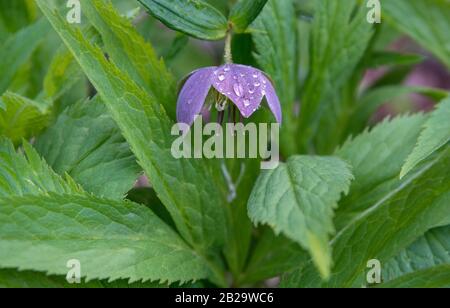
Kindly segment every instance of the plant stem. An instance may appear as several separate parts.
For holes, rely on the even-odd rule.
[[[230,64],[233,63],[232,56],[231,46],[232,40],[232,31],[228,31],[225,41],[225,45],[224,58],[226,64]]]

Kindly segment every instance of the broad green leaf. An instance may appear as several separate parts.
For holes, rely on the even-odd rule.
[[[301,135],[300,151],[316,152],[313,139],[317,136],[322,136],[325,129],[333,131],[339,127],[335,125],[329,125],[336,122],[338,110],[347,106],[340,106],[346,101],[340,98],[342,88],[346,85],[364,54],[372,37],[373,32],[371,24],[366,20],[367,10],[365,5],[357,4],[356,0],[337,1],[333,0],[314,1],[316,5],[311,37],[311,55],[309,73],[301,96],[301,108],[298,131]],[[326,117],[326,121],[320,120]]]
[[[97,280],[87,282],[83,281],[79,284],[69,284],[64,276],[48,276],[41,272],[25,271],[19,271],[12,269],[0,269],[0,288],[76,288],[154,288],[165,287],[168,285],[163,285],[156,283],[149,282],[143,283],[134,283],[130,284],[125,280],[119,280],[112,282]]]
[[[105,58],[102,50],[90,44],[78,29],[66,23],[64,19],[51,7],[47,1],[38,0],[37,3],[73,54],[107,106],[113,118],[117,123],[142,167],[150,179],[156,192],[169,211],[180,233],[187,242],[202,251],[213,250],[224,242],[227,230],[226,223],[225,206],[222,191],[215,185],[217,176],[221,175],[221,170],[204,160],[188,159],[175,159],[171,153],[172,142],[176,139],[171,135],[172,123],[159,103],[150,95],[130,79],[130,77]]]
[[[448,30],[450,27],[450,2],[443,0],[384,0],[382,6],[385,19],[390,22],[400,30],[406,33],[428,50],[432,52],[445,64],[450,68],[450,34]]]
[[[379,287],[382,288],[450,288],[450,265],[442,265],[412,273],[386,283],[381,284]]]
[[[355,179],[352,185],[350,194],[341,200],[335,221],[338,230],[342,229],[355,217],[389,195],[400,189],[407,180],[399,181],[398,174],[406,158],[414,147],[427,117],[421,113],[415,115],[398,117],[392,120],[386,120],[371,129],[364,132],[356,137],[347,141],[335,154],[352,165]]]
[[[335,265],[330,281],[326,283],[322,282],[315,272],[311,264],[303,267],[299,270],[286,276],[283,283],[284,286],[335,287],[360,287],[366,284],[367,261],[376,259],[385,264],[429,230],[450,224],[450,180],[448,176],[450,169],[450,151],[446,150],[433,160],[423,165],[400,186],[382,196],[371,206],[354,218],[352,222],[342,229],[332,241]],[[384,168],[383,164],[378,168]]]
[[[171,117],[175,119],[176,93],[176,85],[173,76],[168,72],[162,59],[158,59],[155,51],[151,45],[138,33],[129,20],[119,14],[114,8],[110,1],[98,0],[82,0],[83,11],[96,30],[100,33],[104,47],[108,54],[120,70],[127,73],[136,83],[145,89],[163,106]]]
[[[4,107],[0,111],[0,135],[7,137],[17,144],[24,138],[29,138],[35,136],[48,124],[50,117],[49,108],[44,104],[34,101],[12,92],[7,92],[0,97],[0,100]]]
[[[443,265],[450,265],[450,226],[430,230],[417,240],[410,246],[405,249],[387,263],[383,265],[382,269],[383,269],[382,275],[383,281],[390,281],[398,278],[404,275],[438,266]]]
[[[282,233],[299,244],[304,248],[309,251],[322,276],[328,278],[332,264],[331,251],[329,244],[329,235],[335,232],[332,220],[334,211],[342,193],[347,193],[352,179],[352,175],[347,164],[338,158],[328,157],[293,156],[284,164],[273,170],[263,172],[256,183],[248,204],[249,216],[255,224],[261,223],[270,225],[277,234]]]
[[[239,0],[233,7],[230,14],[229,19],[233,24],[233,28],[236,32],[241,33],[246,31],[248,26],[256,19],[261,12],[268,1],[269,0]]]
[[[419,138],[417,145],[413,151],[409,156],[403,166],[399,177],[402,178],[412,170],[421,162],[445,145],[449,143],[450,139],[450,98],[447,98],[438,105],[436,109],[431,115],[429,119],[425,124],[425,128]]]
[[[122,198],[132,187],[138,177],[140,170],[128,145],[122,136],[119,129],[108,113],[106,108],[98,98],[91,101],[79,103],[65,110],[51,127],[42,135],[38,137],[35,146],[39,153],[58,174],[68,174],[87,191],[99,196],[104,196],[111,199]]]
[[[5,198],[11,196],[38,195],[46,194],[49,192],[53,192],[61,194],[66,193],[79,193],[83,192],[81,188],[76,185],[67,175],[65,180],[55,173],[28,143],[24,143],[24,155],[17,153],[10,141],[5,139],[0,139],[0,198]]]
[[[207,40],[218,40],[224,38],[227,32],[228,28],[227,20],[224,15],[211,5],[201,0],[191,0],[187,1],[171,0],[138,0],[148,11],[153,16],[158,19],[171,29],[176,30],[197,38]]]
[[[294,111],[297,90],[298,64],[298,30],[294,4],[294,0],[286,0],[282,1],[274,0],[269,0],[267,4],[260,15],[253,24],[254,30],[253,36],[257,54],[255,56],[258,63],[265,72],[271,77],[273,81],[282,105],[283,115],[283,132],[281,135],[281,145],[282,151],[286,156],[291,155],[296,153],[295,145],[298,138],[295,129],[295,123],[296,119]]]
[[[66,275],[68,270],[66,265],[69,260],[76,259],[80,261],[82,276],[88,280],[97,279],[107,279],[111,281],[119,279],[127,279],[131,282],[143,281],[182,282],[206,278],[210,275],[208,267],[204,260],[191,250],[185,242],[169,227],[147,208],[130,202],[104,200],[92,196],[58,195],[51,193],[47,195],[0,198],[0,266],[4,268],[18,268],[22,270],[44,271],[50,275]]]
[[[8,38],[8,39],[0,44],[0,70],[1,74],[0,79],[0,94],[3,94],[8,88],[16,73],[19,69],[30,57],[39,44],[41,43],[44,37],[50,28],[48,24],[44,19],[40,19],[40,20],[24,28]]]

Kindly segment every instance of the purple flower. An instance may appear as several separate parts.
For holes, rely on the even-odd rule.
[[[233,64],[226,64],[219,67],[209,67],[200,69],[191,73],[184,85],[179,95],[177,106],[177,118],[178,122],[191,125],[195,119],[195,117],[203,111],[206,99],[212,86],[219,93],[230,100],[239,110],[243,117],[248,118],[259,108],[265,96],[269,107],[278,122],[281,123],[282,117],[280,102],[273,86],[269,78],[261,71],[252,67],[248,66]],[[223,111],[220,107],[219,103],[219,111]]]

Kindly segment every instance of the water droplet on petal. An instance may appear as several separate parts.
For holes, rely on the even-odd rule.
[[[242,85],[241,85],[237,83],[235,83],[233,87],[233,89],[235,93],[238,97],[241,97],[243,94],[243,89]]]
[[[257,82],[253,84],[255,85],[253,86],[258,87],[262,85],[258,82]]]
[[[255,92],[255,90],[251,89],[249,91],[250,94],[254,94]]]
[[[262,82],[264,84],[268,83],[266,81],[266,80],[263,79]]]
[[[230,71],[230,67],[228,66],[227,65],[224,69],[225,72],[229,72]]]
[[[253,74],[253,78],[256,78],[254,79],[258,78],[258,74],[254,73],[256,74]]]
[[[266,95],[266,91],[264,89],[261,93],[263,96]]]
[[[218,77],[219,81],[224,81],[225,79],[225,75],[224,74],[220,74]]]
[[[250,105],[250,100],[246,99],[245,99],[244,99],[243,103],[244,101],[244,106],[247,107],[251,106]]]
[[[239,78],[235,75],[233,75],[233,79],[236,80]]]
[[[241,77],[245,77],[245,74],[241,73],[240,75]]]

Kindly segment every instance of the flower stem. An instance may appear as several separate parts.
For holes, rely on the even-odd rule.
[[[225,41],[225,45],[224,58],[226,64],[230,64],[233,63],[232,56],[231,46],[232,40],[232,31],[228,31]]]

